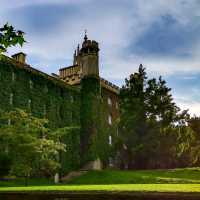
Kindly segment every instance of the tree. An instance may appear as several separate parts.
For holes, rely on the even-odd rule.
[[[188,120],[188,124],[190,128],[194,131],[195,139],[191,148],[191,156],[190,158],[193,165],[199,166],[200,162],[200,117],[194,116],[192,117]]]
[[[141,149],[142,145],[141,141],[139,141],[146,131],[145,116],[145,97],[144,88],[146,83],[146,79],[147,79],[145,70],[142,65],[140,65],[137,73],[130,75],[130,79],[125,79],[125,84],[120,91],[120,110],[121,108],[120,117],[120,122],[119,126],[122,138],[124,145],[123,145],[126,150],[127,163],[126,164],[130,168],[132,168],[134,164],[136,154],[138,154],[138,151]]]
[[[191,129],[196,133],[199,140],[200,140],[200,117],[194,116],[195,117],[190,117],[192,118],[188,119],[188,124]]]
[[[15,30],[13,26],[12,26],[7,23],[1,28],[0,29],[0,54],[7,51],[7,48],[11,46],[16,46],[18,43],[21,47],[23,45],[25,41],[24,36],[24,32],[20,30]]]
[[[11,164],[11,158],[6,153],[2,152],[0,152],[0,177],[2,177],[8,174],[10,170]]]
[[[16,110],[8,112],[0,112],[0,119],[2,123],[0,125],[0,136],[1,140],[0,142],[1,150],[6,153],[9,154],[12,159],[11,173],[18,176],[23,176],[27,178],[35,174],[39,174],[43,169],[45,165],[46,173],[48,170],[48,175],[52,175],[58,170],[59,166],[59,159],[58,161],[59,152],[65,150],[65,145],[58,140],[56,136],[52,137],[52,135],[47,127],[48,120],[44,119],[35,118],[31,113],[27,113],[20,109],[16,109]]]
[[[142,65],[140,65],[138,71],[130,76],[130,78],[125,80],[125,84],[120,91],[120,102],[121,116],[119,125],[120,131],[120,136],[123,142],[123,151],[125,151],[126,162],[129,168],[149,168],[168,167],[173,165],[171,161],[167,162],[162,159],[163,157],[169,160],[180,157],[181,153],[185,152],[185,150],[180,150],[179,146],[180,140],[182,147],[187,147],[187,144],[190,144],[192,139],[189,141],[183,135],[190,135],[192,137],[193,132],[186,127],[186,123],[189,116],[187,111],[180,112],[180,108],[176,106],[170,93],[171,89],[167,87],[166,82],[160,76],[158,80],[154,78],[148,80],[145,70]],[[184,137],[185,140],[181,141]],[[165,152],[166,150],[171,153]]]

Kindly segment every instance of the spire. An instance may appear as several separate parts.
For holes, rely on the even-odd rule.
[[[80,49],[80,45],[78,43],[77,50],[77,56],[79,53]]]
[[[87,30],[85,28],[85,32],[84,41],[87,41],[88,39],[87,34]]]
[[[73,65],[75,65],[77,61],[76,60],[76,49],[74,52]]]

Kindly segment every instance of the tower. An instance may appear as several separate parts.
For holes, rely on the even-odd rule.
[[[96,149],[96,144],[98,135],[100,130],[98,125],[100,114],[100,107],[101,101],[100,103],[101,95],[100,89],[99,66],[99,60],[98,51],[99,53],[98,43],[95,41],[88,40],[86,33],[81,48],[78,55],[80,59],[80,66],[82,70],[81,85],[81,109],[80,113],[81,129],[81,135],[80,139],[81,143],[81,163],[83,167],[86,164],[90,163],[89,168],[94,168],[95,161],[98,157]]]
[[[82,43],[82,47],[80,51],[80,55],[81,59],[80,63],[82,68],[83,77],[90,76],[96,77],[95,76],[99,78],[99,57],[98,53],[99,51],[98,44],[96,41],[92,40],[88,40],[87,35],[85,35],[83,45]]]

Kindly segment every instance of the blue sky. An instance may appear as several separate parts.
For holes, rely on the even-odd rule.
[[[162,75],[167,81],[168,86],[172,88],[172,92],[176,103],[183,109],[189,109],[190,113],[200,115],[200,8],[200,0],[116,0],[36,0],[32,1],[22,0],[12,0],[12,4],[6,0],[1,0],[0,15],[0,26],[7,22],[13,24],[16,28],[26,32],[26,38],[27,42],[22,49],[18,48],[12,48],[8,49],[8,56],[19,51],[23,51],[28,54],[27,62],[36,68],[49,73],[57,73],[59,68],[73,64],[72,63],[73,52],[78,43],[82,42],[84,33],[84,29],[87,29],[89,38],[98,41],[100,45],[100,66],[101,76],[111,81],[120,86],[124,83],[124,78],[135,72],[141,62],[145,66],[150,77]]]

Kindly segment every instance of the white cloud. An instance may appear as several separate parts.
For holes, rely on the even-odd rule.
[[[177,96],[175,99],[176,102],[179,107],[184,110],[189,110],[189,113],[192,115],[200,116],[200,101],[198,100],[192,100],[188,95],[187,97],[184,93],[184,96]]]
[[[83,31],[86,27],[89,33],[89,37],[98,41],[99,41],[101,50],[100,52],[103,71],[107,77],[116,78],[123,77],[134,70],[140,62],[146,64],[150,72],[155,73],[168,74],[175,73],[180,70],[187,71],[194,70],[199,71],[199,68],[197,58],[199,55],[200,44],[196,44],[193,50],[194,58],[186,60],[172,58],[158,57],[148,58],[131,55],[126,55],[126,48],[130,43],[134,44],[138,39],[155,21],[160,19],[162,15],[169,14],[176,18],[179,22],[187,25],[195,16],[197,16],[198,5],[195,0],[191,0],[190,2],[181,0],[154,0],[150,1],[146,0],[141,0],[129,1],[128,5],[121,3],[121,7],[113,4],[112,6],[108,7],[102,4],[97,1],[85,0],[74,1],[70,0],[39,0],[31,1],[15,0],[15,3],[11,4],[3,0],[2,7],[4,11],[9,8],[12,9],[17,7],[33,5],[48,4],[75,4],[81,7],[81,11],[80,16],[76,15],[68,20],[67,17],[62,19],[56,26],[56,29],[53,29],[44,35],[34,34],[28,31],[26,36],[29,43],[24,46],[23,50],[30,56],[37,56],[44,60],[50,62],[53,60],[64,59],[68,60],[72,58],[73,51],[78,41],[82,38]],[[96,4],[99,8],[94,8]],[[22,23],[20,27],[25,26]],[[9,15],[9,10],[6,14]]]
[[[6,0],[1,0],[2,9],[10,9],[26,6],[36,5],[53,4],[76,4],[85,3],[91,1],[93,0],[32,0],[34,1],[28,0],[12,0],[12,4],[10,1]]]
[[[173,58],[156,56],[152,57],[145,57],[132,54],[126,51],[128,46],[137,42],[139,37],[145,33],[156,21],[160,20],[161,16],[170,15],[179,23],[187,28],[189,24],[194,23],[194,19],[200,16],[199,12],[200,6],[199,1],[193,0],[188,1],[184,0],[150,0],[117,1],[79,0],[36,0],[32,1],[22,0],[13,0],[12,4],[6,0],[1,0],[0,12],[3,14],[0,17],[0,22],[6,22],[11,16],[13,9],[34,5],[54,4],[64,6],[69,6],[72,4],[80,8],[80,12],[75,14],[71,17],[65,16],[49,31],[44,35],[33,33],[28,29],[24,23],[19,20],[17,16],[12,19],[16,28],[20,27],[27,32],[26,38],[28,42],[22,49],[30,57],[38,58],[30,64],[48,72],[56,72],[61,65],[70,65],[71,63],[73,52],[78,42],[80,43],[83,37],[83,33],[84,29],[88,29],[88,34],[89,38],[97,40],[100,44],[100,57],[101,75],[109,79],[123,79],[136,70],[142,62],[150,74],[156,75],[171,75],[175,73],[179,73],[200,72],[200,66],[199,60],[200,52],[200,41],[195,43],[191,49],[187,49],[192,56],[189,58],[179,58],[174,56]],[[191,112],[200,112],[198,102],[194,101],[189,97],[187,102],[176,100],[183,108],[187,107],[191,107]],[[11,48],[8,53],[11,54],[21,49]],[[65,59],[67,63],[63,63]]]

